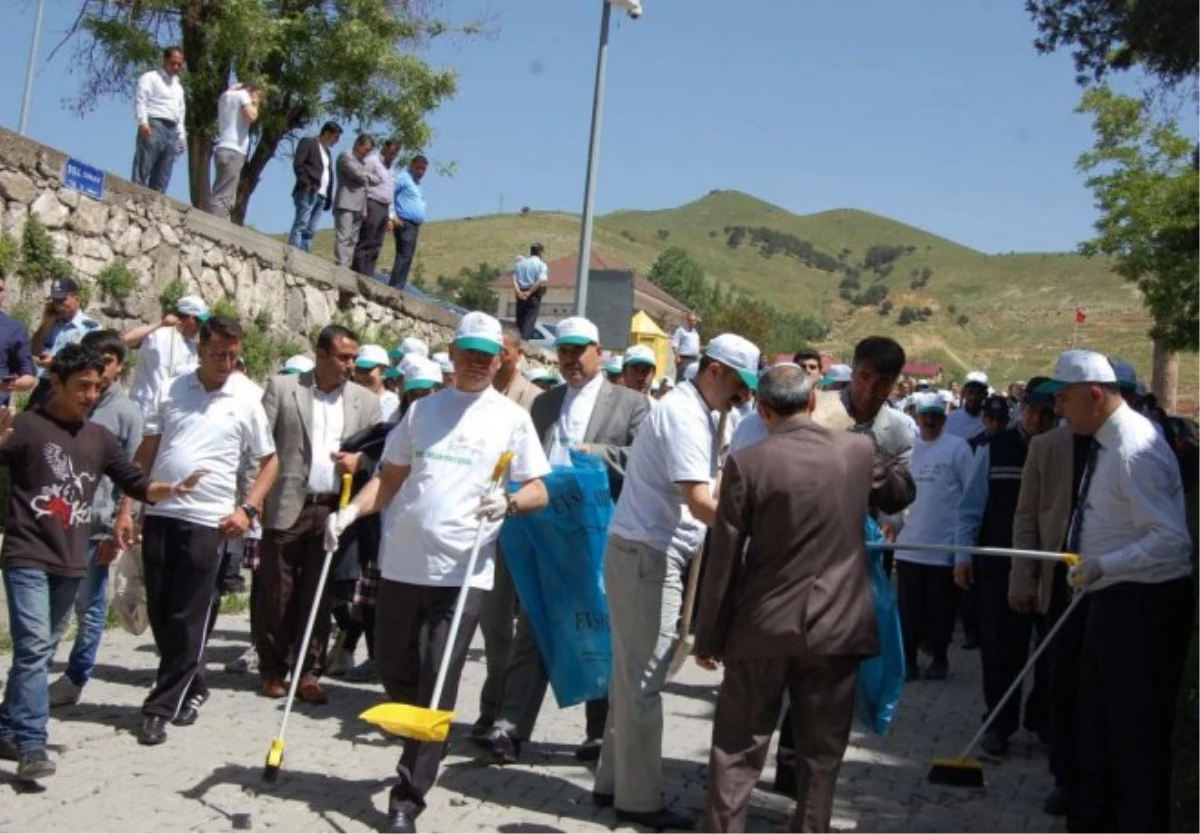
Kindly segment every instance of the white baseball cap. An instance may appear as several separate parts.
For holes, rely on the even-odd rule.
[[[480,351],[494,356],[501,352],[503,340],[500,322],[490,315],[478,311],[466,313],[461,319],[456,334],[454,345],[460,349]]]
[[[569,317],[559,322],[556,327],[556,333],[555,346],[568,345],[583,346],[600,343],[598,329],[594,323],[583,317]]]
[[[418,355],[409,357],[402,363],[401,371],[404,375],[404,391],[421,390],[428,390],[444,383],[442,369],[432,360],[427,357]]]
[[[758,367],[760,352],[756,346],[746,339],[735,334],[725,333],[712,339],[705,350],[704,355],[737,371],[744,384],[752,390],[757,390],[758,380]]]
[[[388,367],[390,362],[387,351],[379,345],[367,344],[359,347],[355,357],[355,368],[368,369],[376,367]]]
[[[1117,357],[1111,357],[1110,362],[1114,370],[1117,382],[1120,387],[1124,389],[1136,391],[1138,384],[1138,378],[1136,370],[1132,363],[1124,359]]]
[[[428,345],[421,339],[414,337],[408,337],[403,339],[398,347],[388,352],[389,357],[394,361],[398,361],[408,356],[429,356],[429,350]]]
[[[937,393],[924,393],[915,395],[913,398],[917,414],[928,413],[946,414],[946,402],[944,398]]]
[[[638,364],[648,365],[655,368],[658,362],[652,349],[645,345],[634,345],[629,347],[625,353],[623,360],[623,365]]]
[[[1119,381],[1112,365],[1104,355],[1093,351],[1078,349],[1073,349],[1062,352],[1056,361],[1050,380],[1040,385],[1038,390],[1047,393],[1053,393],[1070,385],[1082,383],[1115,384]]]
[[[694,381],[695,378],[698,372],[699,362],[691,362],[684,370],[683,377],[684,381]]]
[[[454,372],[454,366],[448,352],[441,351],[433,354],[430,358],[439,365],[444,374]]]
[[[188,295],[182,297],[177,301],[175,306],[176,312],[183,315],[192,316],[202,321],[207,320],[210,316],[210,312],[208,307],[204,300],[197,296]]]
[[[608,374],[621,373],[623,369],[622,357],[620,355],[610,354],[604,358],[603,365],[604,372]]]
[[[288,358],[284,363],[281,370],[282,374],[298,374],[308,372],[313,370],[315,366],[315,362],[309,357],[302,355],[295,355]]]
[[[954,394],[949,389],[939,389],[934,393],[942,399],[944,403],[949,404],[954,402],[956,398]]]
[[[821,380],[821,384],[826,385],[840,383],[850,383],[852,376],[852,370],[848,365],[842,364],[835,364],[830,367]]]
[[[965,376],[963,386],[975,384],[984,386],[985,388],[989,386],[989,379],[986,373],[979,371],[971,371]]]

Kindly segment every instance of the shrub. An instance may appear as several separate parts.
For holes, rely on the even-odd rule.
[[[136,275],[123,260],[118,259],[107,265],[99,274],[96,282],[106,297],[118,302],[124,302],[136,287],[138,279]]]
[[[180,279],[176,278],[169,282],[164,288],[158,298],[161,310],[164,315],[169,312],[173,312],[178,302],[186,293],[186,286]]]
[[[69,262],[55,255],[53,240],[47,230],[36,218],[30,217],[26,223],[22,238],[20,273],[20,279],[22,287],[36,287],[51,279],[72,277],[73,268]]]

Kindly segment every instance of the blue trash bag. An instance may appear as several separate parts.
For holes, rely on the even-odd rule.
[[[905,679],[905,661],[898,605],[895,589],[885,571],[883,563],[883,550],[870,547],[871,543],[883,540],[882,532],[874,520],[868,518],[865,523],[864,536],[867,543],[866,554],[873,601],[878,625],[880,651],[877,656],[864,660],[860,665],[856,699],[856,715],[870,731],[880,736],[886,736],[898,706]]]
[[[499,540],[506,563],[529,621],[559,707],[565,707],[607,696],[612,656],[610,626],[604,583],[604,557],[608,525],[613,513],[607,470],[599,458],[572,452],[572,466],[557,467],[543,479],[549,495],[549,505],[538,513],[507,519],[502,526]]]

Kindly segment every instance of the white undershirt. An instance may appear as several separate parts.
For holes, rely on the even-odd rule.
[[[344,424],[343,386],[326,393],[314,387],[312,393],[311,434],[310,438],[312,455],[307,488],[309,493],[316,495],[338,492],[337,478],[331,456],[338,451],[343,438]]]
[[[569,450],[582,443],[604,380],[602,374],[598,373],[593,379],[578,389],[568,386],[556,426],[550,450],[549,459],[552,466],[571,466]]]

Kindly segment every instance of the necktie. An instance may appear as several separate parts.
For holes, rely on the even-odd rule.
[[[1067,551],[1071,553],[1078,553],[1088,494],[1092,477],[1094,473],[1099,445],[1097,441],[1093,438],[1088,448],[1088,452],[1081,479],[1075,508],[1071,519],[1067,541]]]

